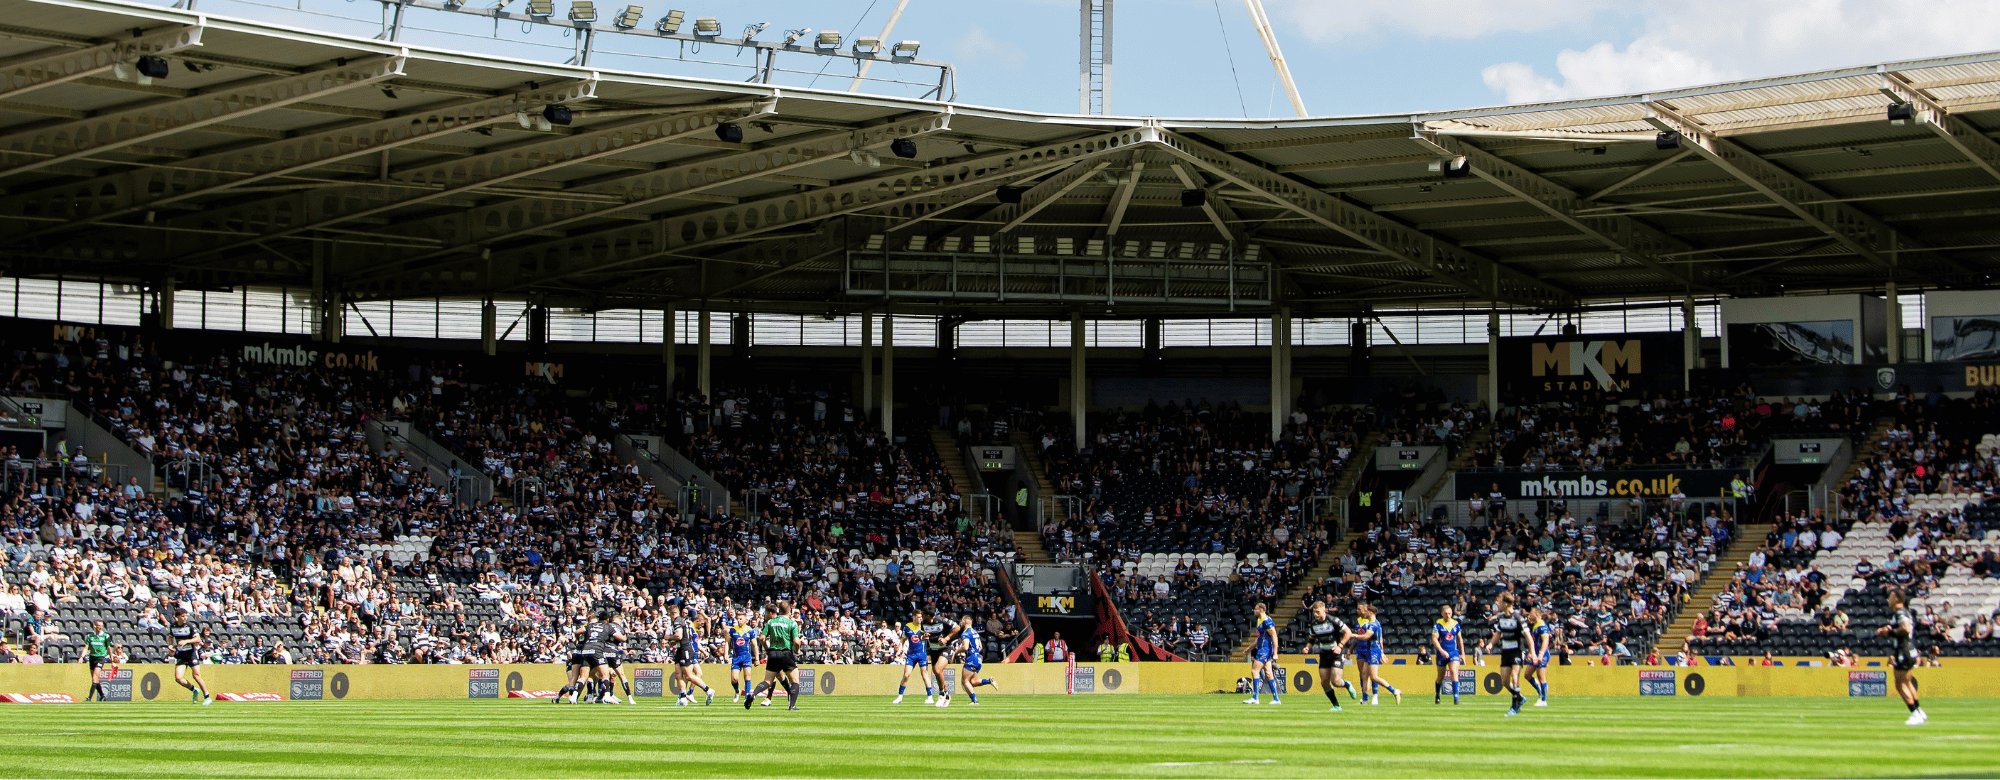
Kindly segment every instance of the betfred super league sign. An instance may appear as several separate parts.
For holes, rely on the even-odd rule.
[[[1678,389],[1682,383],[1684,361],[1682,337],[1679,333],[1624,334],[1501,338],[1498,343],[1498,355],[1503,401],[1550,400],[1596,392],[1620,394]]]

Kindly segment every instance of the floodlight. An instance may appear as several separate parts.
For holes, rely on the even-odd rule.
[[[695,23],[694,34],[698,36],[714,37],[719,36],[720,30],[719,20],[711,17],[699,17]]]
[[[628,5],[624,12],[614,19],[614,26],[623,29],[631,29],[636,27],[643,18],[643,7],[635,5]]]
[[[552,16],[553,12],[553,0],[528,0],[527,9],[527,14],[532,17],[546,18]]]
[[[741,126],[729,123],[720,123],[715,127],[715,132],[719,140],[730,143],[740,143],[745,135]]]
[[[855,150],[850,153],[850,158],[853,163],[867,167],[874,168],[880,168],[881,162],[879,155],[873,152],[864,150]]]
[[[1029,188],[1017,186],[1008,186],[1002,185],[996,191],[996,197],[999,202],[1005,204],[1017,204],[1022,202],[1024,193]]]
[[[1431,172],[1441,173],[1445,179],[1465,178],[1470,172],[1469,160],[1464,156],[1450,158],[1442,158],[1432,161],[1428,167]]]
[[[794,30],[787,30],[784,37],[784,46],[789,47],[794,47],[800,39],[813,32],[811,28],[803,28]]]
[[[897,138],[892,141],[889,148],[896,157],[906,159],[916,158],[918,151],[916,143],[911,138]]]
[[[748,41],[768,27],[768,22],[757,23],[746,25],[741,36],[742,40]]]
[[[598,20],[593,0],[576,0],[572,5],[568,18],[572,21],[589,23]]]
[[[1180,201],[1182,206],[1188,208],[1196,208],[1204,206],[1206,202],[1206,191],[1202,189],[1186,189],[1181,192]]]
[[[901,57],[914,57],[917,53],[920,47],[920,42],[915,40],[905,40],[897,42],[892,49],[892,56]]]
[[[1656,134],[1655,143],[1657,149],[1664,150],[1676,149],[1681,148],[1682,138],[1678,132],[1668,131]]]
[[[656,29],[660,32],[666,34],[677,34],[685,18],[684,12],[679,10],[671,10],[656,22]]]
[[[881,46],[880,38],[865,37],[854,39],[852,47],[855,52],[859,54],[872,54],[879,53]]]
[[[818,33],[815,45],[816,48],[824,50],[836,49],[840,46],[842,39],[841,32],[832,30],[826,30]]]
[[[138,58],[136,62],[136,71],[141,76],[149,78],[163,78],[170,74],[170,64],[163,58],[151,55],[146,55]]]
[[[569,125],[572,121],[572,113],[567,107],[559,104],[550,104],[545,107],[541,116],[553,125]]]
[[[1887,119],[1891,125],[1900,126],[1916,123],[1920,121],[1915,111],[1915,105],[1908,103],[1894,103],[1887,106]]]

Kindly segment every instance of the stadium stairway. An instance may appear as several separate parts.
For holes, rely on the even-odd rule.
[[[1046,465],[1039,453],[1039,446],[1035,439],[1026,431],[1016,430],[1011,433],[1009,440],[1034,476],[1038,496],[1046,497],[1056,496],[1057,492],[1052,482],[1048,479]],[[1044,519],[1050,522],[1067,520],[1067,507],[1060,502],[1051,502],[1050,511],[1051,516]],[[1012,497],[1002,497],[1006,501]]]
[[[1348,546],[1339,546],[1345,537],[1345,528],[1337,530],[1314,567],[1271,606],[1271,614],[1275,625],[1279,627],[1281,636],[1297,615],[1306,608],[1304,601],[1306,594],[1323,579],[1330,576],[1332,569]],[[1365,435],[1344,469],[1337,478],[1330,492],[1339,506],[1344,506],[1364,468],[1373,462],[1371,458],[1361,456],[1362,451],[1372,453],[1375,447],[1380,446],[1381,434],[1372,432]],[[1252,633],[1236,649],[1233,658],[1246,661],[1256,637]]]
[[[1729,586],[1738,567],[1746,565],[1752,553],[1762,545],[1774,526],[1770,524],[1739,526],[1739,532],[1717,561],[1683,601],[1673,623],[1663,632],[1653,646],[1666,654],[1677,652],[1681,644],[1690,634],[1697,616],[1707,611],[1717,595]]]
[[[1491,426],[1479,426],[1466,440],[1446,466],[1445,475],[1425,498],[1425,507],[1434,506],[1439,502],[1439,495],[1454,485],[1451,475],[1471,464],[1473,453],[1479,448],[1489,445],[1492,441]],[[1455,498],[1444,498],[1445,503],[1451,503]],[[1368,451],[1373,452],[1372,446]]]
[[[931,429],[928,434],[938,458],[944,465],[953,482],[954,489],[961,495],[971,493],[975,485],[966,468],[963,454],[950,433],[940,429]]]
[[[972,490],[975,484],[966,468],[966,462],[950,431],[939,429],[931,429],[929,435],[939,458],[944,464],[956,489],[963,494]],[[1039,533],[1017,530],[1012,532],[1018,561],[1034,564],[1053,564],[1054,560],[1043,546]],[[993,495],[992,501],[1007,501],[1007,496]]]

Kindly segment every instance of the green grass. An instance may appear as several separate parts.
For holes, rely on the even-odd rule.
[[[1291,695],[1282,707],[1244,705],[1239,696],[1013,696],[986,694],[977,708],[956,700],[948,711],[920,705],[920,696],[892,708],[887,697],[807,697],[798,711],[725,706],[679,709],[658,704],[578,706],[522,701],[384,701],[190,704],[185,702],[7,706],[8,727],[0,732],[0,777],[407,777],[448,778],[702,776],[757,777],[1300,777],[1355,776],[1480,777],[1813,777],[1817,776],[2000,777],[2000,701],[1973,699],[1928,699],[1929,726],[1904,727],[1904,708],[1893,699],[1673,698],[1563,698],[1503,720],[1503,701],[1488,697],[1459,706],[1433,706],[1426,697],[1329,714],[1323,696]]]

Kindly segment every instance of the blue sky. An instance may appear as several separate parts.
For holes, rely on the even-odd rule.
[[[1265,0],[1278,37],[1312,116],[1349,115],[1450,109],[1641,91],[1900,59],[2000,49],[2000,3],[1987,0],[1441,0]],[[1127,115],[1231,117],[1289,116],[1291,111],[1242,0],[1124,0],[1116,8],[1112,113]],[[923,57],[957,65],[960,102],[1065,114],[1077,111],[1078,3],[1074,0],[913,0],[890,39],[920,39]],[[797,26],[878,34],[897,0],[674,0],[673,8],[719,19],[726,34],[735,35],[749,22],[770,22],[766,38]],[[353,32],[355,25],[226,0],[203,0],[202,11]],[[597,66],[740,79],[739,71],[699,67],[669,60],[599,59]],[[521,56],[563,60],[561,32],[542,27],[526,35],[544,47],[507,49]],[[309,8],[350,16],[372,16],[368,1],[298,0]],[[478,39],[415,33],[409,41],[465,49],[488,47]],[[834,63],[814,86],[845,89],[848,63]],[[883,84],[877,91],[915,96],[914,89]],[[648,19],[670,6],[645,0]],[[730,50],[710,47],[705,56],[730,60]],[[819,67],[823,58],[800,57],[791,64]],[[522,38],[517,25],[502,35]],[[569,2],[555,0],[560,15]]]

